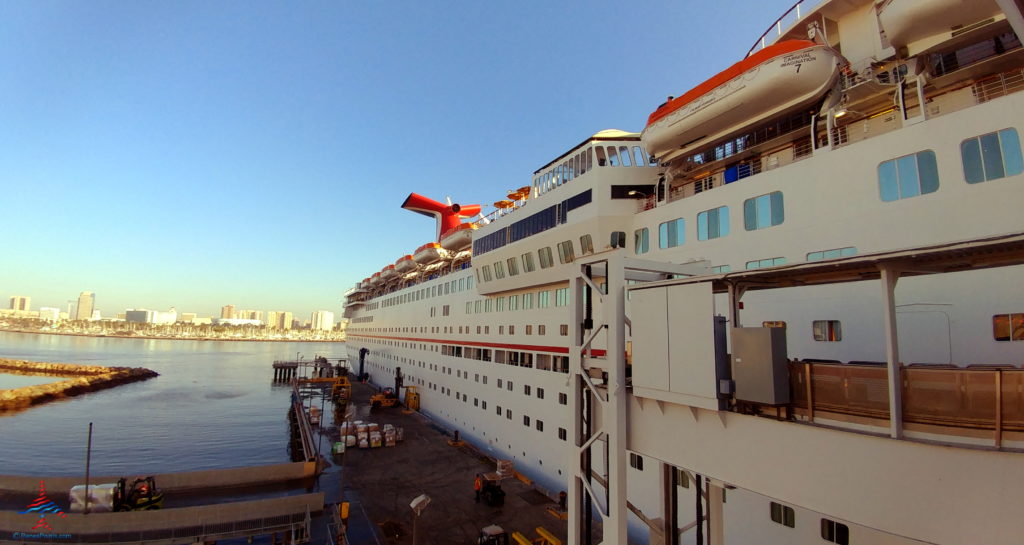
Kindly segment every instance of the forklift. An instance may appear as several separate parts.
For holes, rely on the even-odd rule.
[[[476,543],[478,545],[509,545],[509,537],[508,533],[504,531],[502,527],[493,524],[482,529],[481,530]]]

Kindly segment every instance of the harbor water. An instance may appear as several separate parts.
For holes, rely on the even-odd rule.
[[[272,384],[271,363],[276,360],[307,359],[320,355],[330,358],[344,357],[345,343],[264,342],[102,338],[0,332],[0,357],[51,362],[149,368],[161,374],[157,378],[43,404],[26,410],[0,417],[0,473],[48,476],[73,475],[84,472],[88,423],[94,422],[91,472],[96,475],[147,474],[289,462],[287,413],[291,387]],[[11,388],[60,379],[0,374],[0,388]]]

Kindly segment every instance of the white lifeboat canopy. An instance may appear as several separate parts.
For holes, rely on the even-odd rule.
[[[443,248],[450,251],[456,252],[464,250],[471,246],[473,238],[473,233],[478,227],[472,223],[462,223],[456,227],[447,231],[441,235],[440,243]]]
[[[440,244],[436,242],[429,242],[419,247],[413,255],[413,260],[417,263],[423,265],[428,265],[441,260],[447,257],[448,252],[442,248]]]

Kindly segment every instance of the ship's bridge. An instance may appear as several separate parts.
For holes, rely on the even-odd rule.
[[[657,167],[657,164],[640,143],[640,134],[614,129],[607,129],[598,132],[534,172],[532,185],[535,197],[541,195],[601,167]]]

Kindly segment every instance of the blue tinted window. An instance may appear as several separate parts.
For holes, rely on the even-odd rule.
[[[1024,161],[1022,157],[1018,134],[1015,129],[1010,128],[966,140],[961,143],[961,154],[965,180],[972,184],[1019,174],[1024,170]]]
[[[685,239],[685,230],[683,217],[659,224],[659,248],[663,249],[678,246],[683,244]]]
[[[723,237],[729,234],[729,220],[728,207],[720,207],[715,209],[705,211],[698,214],[698,240],[706,240]]]
[[[648,252],[649,248],[649,233],[648,228],[643,228],[635,231],[634,236],[634,250],[636,254],[643,254]]]
[[[938,172],[934,151],[928,150],[881,163],[878,168],[880,198],[884,201],[888,202],[920,195],[937,191],[939,185]]]
[[[781,192],[775,192],[750,199],[744,201],[744,225],[746,230],[754,230],[761,229],[781,224],[784,220],[783,203],[783,197]]]

